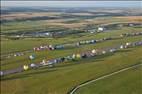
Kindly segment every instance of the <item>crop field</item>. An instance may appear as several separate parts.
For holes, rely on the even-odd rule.
[[[40,14],[37,12],[15,12],[7,14],[2,14],[1,35],[1,50],[0,52],[1,56],[0,71],[6,73],[3,75],[1,75],[1,94],[69,94],[77,86],[81,84],[86,82],[120,70],[132,66],[136,65],[140,65],[135,68],[130,69],[122,72],[89,84],[85,86],[78,89],[74,94],[140,94],[142,86],[142,66],[140,64],[142,64],[142,45],[138,46],[130,46],[134,43],[138,42],[142,42],[142,29],[141,25],[142,17],[141,15],[127,16],[119,15],[121,16],[115,16],[117,15],[98,17],[90,8],[89,12],[83,12],[78,13],[74,12],[70,13],[56,12],[41,12]],[[77,54],[86,53],[94,49],[98,51],[102,51],[115,48],[117,46],[118,50],[112,52],[108,52],[101,54],[96,54],[92,56],[85,58],[74,59],[52,64],[53,66],[43,64],[44,60],[49,63],[48,61]],[[55,48],[57,45],[64,46],[60,49],[54,49],[32,50],[45,45],[51,45]],[[41,33],[51,33],[52,36],[36,36],[33,34],[39,34]],[[127,45],[127,43],[132,44],[124,49],[120,49],[122,45]],[[100,42],[91,43],[88,43],[87,44],[88,40],[95,40]],[[99,32],[98,28],[103,26],[105,24],[103,31]],[[58,34],[63,33],[60,37],[54,37],[54,33],[58,35]],[[87,41],[87,43],[76,45],[82,41]],[[34,64],[39,67],[30,67],[31,64]],[[29,66],[28,69],[24,69],[25,64]],[[118,25],[107,27],[111,24],[116,24],[117,23]],[[21,70],[22,67],[22,71],[16,71],[19,69]],[[104,40],[109,37],[111,39]],[[30,56],[34,56],[31,60]],[[53,19],[49,17],[56,17]],[[113,11],[107,11],[108,13]],[[129,25],[123,25],[127,23]],[[16,55],[20,53],[20,56]]]

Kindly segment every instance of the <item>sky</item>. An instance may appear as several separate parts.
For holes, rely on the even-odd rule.
[[[140,7],[142,8],[142,1],[1,1],[1,6],[4,7],[10,6],[11,8],[11,6],[22,7],[38,6],[42,6],[55,7],[137,7],[141,8]]]

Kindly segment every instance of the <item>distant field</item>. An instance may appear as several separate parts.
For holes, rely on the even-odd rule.
[[[4,33],[20,32],[24,32],[45,31],[55,30],[55,29],[57,30],[61,28],[68,29],[77,29],[81,28],[80,29],[84,28],[88,25],[90,24],[95,26],[97,24],[103,24],[117,22],[140,22],[142,21],[142,17],[140,16],[131,16],[125,17],[122,16],[118,17],[101,17],[86,19],[74,18],[60,19],[54,20],[56,19],[46,20],[30,21],[27,20],[23,21],[10,22],[2,24],[1,27],[1,32]],[[69,21],[73,20],[72,21],[72,22]]]
[[[1,17],[1,19],[8,20],[10,20],[23,19],[35,17],[49,16],[57,16],[61,14],[60,12],[47,12],[49,13],[43,12],[39,12],[41,13],[35,12],[36,13],[32,12],[21,13],[23,12],[19,13],[15,13],[7,14],[3,14]]]

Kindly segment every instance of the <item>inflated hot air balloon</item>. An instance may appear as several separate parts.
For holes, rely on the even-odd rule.
[[[103,54],[107,53],[105,52],[107,51],[102,51]]]
[[[4,75],[3,71],[0,71],[0,76],[3,76]]]
[[[30,65],[31,69],[32,68],[36,67],[36,64],[32,63]]]
[[[73,53],[72,58],[75,59],[76,55],[74,54]]]
[[[128,46],[132,43],[127,42],[129,43],[126,43],[126,46]]]
[[[110,49],[110,53],[111,51],[112,53],[116,51],[116,49]]]
[[[124,49],[124,46],[122,45],[121,44],[120,49]]]
[[[31,60],[35,59],[35,55],[31,55],[29,56],[30,60]]]
[[[97,52],[94,48],[91,52],[94,54]]]
[[[76,58],[79,59],[81,58],[81,55],[80,54],[76,54]]]
[[[29,66],[28,65],[24,65],[23,68],[25,71],[29,69]]]

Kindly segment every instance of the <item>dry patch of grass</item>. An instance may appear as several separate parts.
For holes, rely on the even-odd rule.
[[[115,18],[123,20],[124,18],[124,20],[135,21],[142,22],[142,16],[125,16],[123,17],[115,17]]]
[[[6,15],[8,14],[4,15],[1,15],[1,19],[11,20],[18,19],[29,18],[36,17],[49,16],[57,16],[61,14],[60,12],[39,12],[41,13],[34,12],[36,13],[32,12],[33,13],[29,12],[25,12],[27,13],[16,13],[10,14]]]

